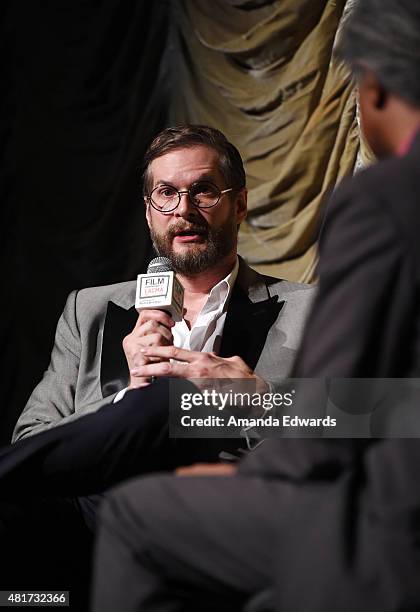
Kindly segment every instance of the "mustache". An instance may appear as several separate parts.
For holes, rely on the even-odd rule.
[[[194,224],[176,223],[167,230],[167,237],[173,239],[177,235],[183,232],[187,232],[196,233],[202,235],[208,235],[208,228],[206,225],[198,224]]]

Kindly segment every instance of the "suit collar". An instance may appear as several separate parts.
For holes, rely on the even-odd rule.
[[[264,277],[246,264],[244,260],[239,255],[239,267],[237,279],[237,284],[242,290],[249,300],[254,303],[266,300],[270,297],[270,294]]]
[[[109,301],[105,318],[102,343],[100,376],[101,388],[103,397],[106,397],[117,392],[128,385],[129,377],[129,372],[122,344],[123,338],[132,331],[138,319],[138,314],[133,305],[127,308],[127,300],[121,300],[124,304],[124,306],[115,302],[120,301],[119,299],[114,301]]]
[[[285,300],[279,300],[277,295],[271,296],[265,278],[250,267],[240,258],[238,276],[228,307],[220,352],[221,357],[228,357],[236,355],[242,358],[251,369],[255,369],[266,341],[268,333],[278,317],[280,311],[284,306]]]
[[[111,301],[113,303],[117,306],[125,310],[133,309],[135,304],[136,288],[136,281],[132,281],[129,286],[128,291],[123,292],[122,291],[120,295],[116,295]]]

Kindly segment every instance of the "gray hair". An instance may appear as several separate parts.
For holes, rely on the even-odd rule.
[[[358,0],[344,24],[337,48],[337,55],[349,65],[357,78],[366,68],[371,70],[385,89],[416,106],[420,107],[420,2],[416,0]]]

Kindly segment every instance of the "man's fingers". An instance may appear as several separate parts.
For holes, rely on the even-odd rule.
[[[159,323],[169,329],[173,327],[175,323],[168,313],[164,312],[165,311],[150,309],[152,310],[142,310],[140,313],[137,321],[135,327],[139,327],[145,323],[149,321],[155,321]]]
[[[149,334],[132,339],[132,344],[139,349],[151,347],[156,346],[169,346],[173,345],[173,338],[170,334],[168,338],[159,333],[152,333],[154,334]],[[165,329],[162,326],[161,329]]]
[[[147,386],[152,382],[150,381],[152,380],[141,377],[131,377],[130,380],[129,389],[134,389],[141,388]]]
[[[189,466],[178,468],[174,471],[177,476],[187,477],[185,476],[231,476],[237,474],[237,466],[230,464],[217,464],[196,464]]]
[[[133,374],[141,376],[163,376],[193,379],[205,379],[212,378],[216,379],[225,378],[257,378],[253,372],[240,357],[236,356],[229,358],[223,358],[210,353],[192,351],[171,346],[155,346],[140,349],[140,351],[148,362],[152,359],[158,358],[167,362],[159,364],[154,364],[146,365],[138,369],[133,370]]]
[[[134,329],[132,333],[133,337],[144,337],[150,335],[154,335],[158,334],[165,338],[173,344],[173,336],[171,330],[166,327],[159,322],[153,320],[149,320],[142,325]]]
[[[174,346],[155,346],[146,348],[142,351],[146,357],[159,357],[169,359],[173,359],[189,363],[196,361],[199,358],[206,354],[186,349],[181,349]]]
[[[138,355],[134,355],[131,360],[130,367],[130,371],[137,368],[140,368],[147,364],[152,363],[159,363],[162,361],[161,358],[157,358],[151,357],[146,360],[144,358],[143,354],[139,353]]]
[[[130,371],[131,376],[148,377],[153,377],[151,376],[160,377],[164,376],[167,377],[177,377],[184,378],[188,377],[188,373],[187,366],[183,366],[182,364],[176,364],[165,361],[159,361],[155,363],[150,363],[132,368]]]

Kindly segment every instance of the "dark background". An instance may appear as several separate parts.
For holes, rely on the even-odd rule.
[[[2,259],[4,266],[1,327],[2,369],[0,431],[0,445],[9,442],[13,426],[31,391],[47,366],[57,320],[71,289],[132,279],[144,268],[150,249],[141,196],[140,166],[144,151],[155,133],[167,124],[168,24],[170,20],[170,5],[164,0],[145,2],[134,0],[83,1],[79,0],[27,1],[1,1],[1,54],[4,60],[2,69],[0,190],[2,206]]]

